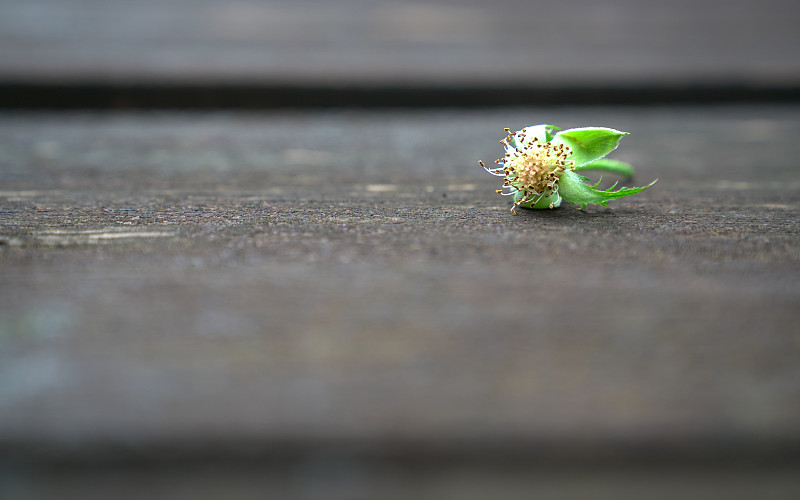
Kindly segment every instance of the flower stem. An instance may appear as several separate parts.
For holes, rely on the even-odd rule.
[[[575,167],[574,171],[596,170],[609,172],[624,176],[628,179],[632,178],[634,174],[634,169],[631,164],[617,160],[603,158],[584,165]]]

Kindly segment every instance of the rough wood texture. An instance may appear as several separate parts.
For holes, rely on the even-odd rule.
[[[0,488],[14,498],[83,498],[105,492],[121,499],[120,484],[131,498],[262,498],[266,490],[284,498],[527,498],[532,493],[585,498],[792,498],[800,491],[796,470],[800,438],[800,229],[799,108],[734,107],[730,108],[500,110],[483,112],[220,114],[5,114],[0,117]],[[615,155],[639,166],[638,185],[660,177],[654,189],[608,206],[510,214],[507,199],[495,195],[496,182],[475,163],[499,156],[502,129],[541,122],[570,126],[596,124],[632,131]]]

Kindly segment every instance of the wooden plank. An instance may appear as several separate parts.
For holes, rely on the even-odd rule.
[[[796,87],[800,77],[797,50],[800,38],[795,27],[799,5],[793,0],[748,1],[680,0],[659,3],[630,0],[595,2],[581,0],[541,3],[514,0],[410,3],[397,0],[311,0],[293,1],[145,0],[134,2],[119,0],[5,0],[0,7],[0,81],[188,84],[238,82],[336,87],[349,84],[477,86],[504,84],[550,87],[560,85],[617,86],[709,84],[778,85]]]
[[[576,498],[635,498],[642,485],[662,485],[665,497],[714,498],[708,491],[788,499],[800,489],[795,477],[800,429],[797,321],[800,317],[800,192],[794,159],[800,155],[798,107],[733,107],[729,108],[527,109],[474,112],[345,112],[261,114],[3,114],[0,119],[0,460],[8,491],[79,497],[111,487],[92,472],[103,466],[134,494],[156,491],[163,499],[197,495],[190,485],[212,468],[242,484],[241,499],[266,489],[290,498],[314,498],[321,471],[340,466],[344,498],[352,487],[373,498],[394,485],[398,497],[441,498],[498,491],[520,499],[537,484]],[[569,126],[600,124],[631,131],[616,155],[639,166],[638,185],[660,178],[652,190],[602,207],[512,214],[476,161],[498,157],[502,126],[518,127],[540,121]]]

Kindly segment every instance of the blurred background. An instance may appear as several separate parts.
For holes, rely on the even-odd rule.
[[[796,176],[800,128],[800,3],[796,0],[462,0],[0,0],[0,499],[157,498],[423,499],[544,498],[796,498],[800,487],[800,394],[798,352],[800,186]],[[567,126],[604,125],[634,131],[617,156],[638,166],[637,186],[659,177],[655,188],[613,206],[512,217],[476,161],[496,158],[502,129],[542,122]]]
[[[404,105],[564,102],[611,100],[617,102],[662,99],[716,99],[772,96],[777,98],[796,91],[800,75],[797,52],[800,36],[795,28],[800,9],[794,0],[554,1],[545,2],[514,0],[481,1],[317,0],[162,0],[3,0],[0,4],[0,82],[3,86],[2,104],[6,106],[71,105],[124,106],[196,106],[235,105],[240,107],[357,104]],[[374,94],[381,89],[396,93]]]

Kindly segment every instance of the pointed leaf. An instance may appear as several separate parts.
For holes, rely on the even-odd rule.
[[[600,170],[618,174],[630,179],[634,174],[634,169],[631,164],[617,160],[604,158],[575,168],[575,171],[592,170]]]
[[[582,166],[602,158],[615,149],[623,136],[629,133],[609,128],[599,127],[586,127],[584,128],[575,128],[561,131],[554,135],[552,142],[557,145],[562,143],[572,149],[572,154],[569,159],[575,161],[575,167]]]
[[[622,188],[612,192],[613,187],[607,190],[599,190],[594,186],[589,186],[584,182],[590,179],[568,170],[559,178],[559,193],[565,201],[579,205],[581,209],[585,208],[587,204],[598,204],[603,206],[607,206],[607,200],[619,198],[638,193],[652,186],[656,181],[644,187]]]

